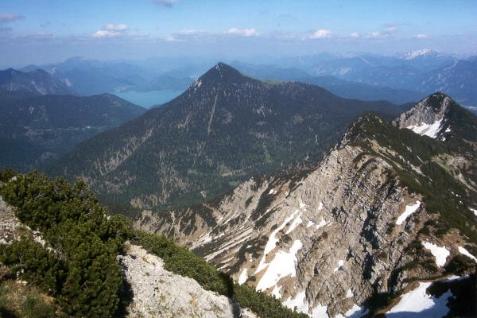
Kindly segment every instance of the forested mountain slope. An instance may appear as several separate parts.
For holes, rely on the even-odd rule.
[[[23,170],[31,169],[49,161],[69,151],[77,144],[105,130],[110,129],[142,114],[146,110],[113,95],[106,94],[86,97],[67,95],[50,95],[26,97],[22,94],[18,92],[0,95],[0,146],[2,150],[0,157],[0,168],[8,167]]]
[[[259,81],[242,75],[236,70],[224,64],[220,63],[207,72],[180,96],[160,108],[150,110],[141,117],[115,129],[106,132],[80,145],[49,171],[54,174],[64,175],[70,178],[81,177],[107,202],[120,203],[138,209],[162,210],[176,206],[186,206],[212,198],[233,188],[240,182],[253,175],[273,172],[293,164],[305,165],[318,159],[340,138],[348,124],[366,111],[375,111],[388,116],[396,116],[399,108],[386,102],[366,102],[340,98],[319,87],[295,82],[272,83]]]

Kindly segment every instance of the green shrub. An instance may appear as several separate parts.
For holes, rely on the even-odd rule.
[[[54,307],[46,303],[37,297],[29,295],[21,305],[21,318],[48,318],[55,317],[55,311]]]
[[[163,259],[166,269],[177,274],[195,279],[204,288],[234,299],[242,306],[250,309],[262,317],[306,317],[282,306],[278,300],[245,286],[234,284],[231,278],[185,248],[178,246],[163,236],[141,232],[133,232],[130,223],[125,219],[117,216],[107,217],[104,209],[83,183],[70,184],[60,179],[52,181],[37,172],[18,177],[0,188],[0,193],[8,203],[16,207],[16,214],[21,221],[33,229],[41,232],[48,245],[43,246],[29,238],[24,238],[8,246],[0,246],[0,259],[14,271],[55,297],[66,315],[77,317],[114,317],[118,311],[123,283],[122,272],[115,259],[127,238]],[[34,300],[30,299],[24,305],[26,312],[51,313]]]
[[[23,176],[19,175],[16,180],[9,182],[0,189],[0,193],[6,202],[16,207],[16,215],[25,224],[34,230],[40,231],[48,246],[44,247],[30,239],[25,238],[8,246],[3,246],[0,260],[56,298],[67,315],[78,317],[113,317],[118,308],[123,280],[121,270],[115,259],[124,242],[131,234],[130,225],[121,217],[108,217],[106,211],[82,182],[71,185],[62,179],[50,180],[39,173],[31,173]],[[49,251],[50,246],[54,252]]]

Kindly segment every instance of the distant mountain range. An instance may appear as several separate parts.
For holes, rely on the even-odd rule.
[[[84,142],[53,167],[51,171],[71,178],[81,176],[104,198],[110,202],[123,203],[139,209],[163,209],[173,206],[185,206],[215,197],[253,175],[272,172],[294,164],[302,165],[316,161],[336,142],[349,124],[364,112],[373,111],[389,116],[394,116],[402,110],[398,107],[386,102],[366,102],[341,98],[320,87],[296,82],[269,83],[246,77],[230,66],[219,63],[202,76],[184,93],[166,105],[149,111],[139,118]]]
[[[457,101],[466,106],[477,106],[477,83],[471,79],[477,75],[477,58],[458,59],[454,57],[440,54],[430,51],[425,51],[424,54],[409,54],[403,57],[387,57],[367,55],[339,58],[329,56],[304,59],[293,59],[286,64],[306,71],[313,76],[333,76],[345,80],[376,86],[382,86],[400,90],[407,90],[429,94],[436,91],[442,91],[454,97]]]
[[[72,91],[66,84],[45,71],[40,69],[36,69],[26,72],[19,71],[11,68],[6,70],[0,71],[0,94],[15,94],[17,95],[22,94],[28,96],[54,94],[71,94]]]
[[[144,109],[110,94],[106,94],[84,97],[69,95],[47,95],[33,96],[33,91],[27,91],[28,96],[24,96],[25,91],[23,88],[7,94],[0,94],[0,146],[2,150],[0,157],[0,168],[8,167],[22,170],[29,170],[49,161],[70,150],[78,143],[100,132],[117,126],[143,113]]]
[[[426,93],[403,89],[395,89],[388,87],[377,85],[373,85],[357,82],[341,79],[337,77],[329,75],[313,76],[303,70],[295,68],[283,68],[272,65],[260,65],[246,64],[237,62],[232,65],[237,68],[245,74],[257,78],[264,80],[295,81],[316,85],[320,86],[330,91],[334,94],[342,97],[373,101],[380,100],[384,100],[399,104],[414,102],[421,99],[427,95]]]
[[[121,61],[115,62],[107,62],[77,58],[72,58],[60,63],[40,66],[32,65],[26,67],[22,70],[30,70],[40,68],[46,71],[59,80],[67,84],[76,92],[81,95],[91,95],[105,93],[115,93],[130,90],[142,91],[166,89],[183,90],[194,80],[190,77],[172,72],[168,72],[166,68],[161,66],[153,66],[148,63],[143,64],[135,62],[125,62]]]
[[[436,91],[441,91],[452,96],[464,106],[477,106],[476,84],[473,80],[477,74],[477,61],[475,57],[461,59],[424,49],[397,56],[357,55],[345,57],[324,54],[312,56],[281,58],[277,59],[269,58],[267,63],[262,59],[246,59],[239,61],[232,61],[231,64],[245,74],[263,80],[298,81],[321,86],[340,96],[365,100],[385,100],[399,104],[417,101]],[[121,92],[131,90],[141,92],[160,90],[170,90],[181,91],[185,89],[214,63],[211,59],[159,58],[140,61],[98,61],[79,58],[72,58],[61,63],[39,66],[28,66],[22,70],[31,71],[40,68],[46,71],[80,95]]]

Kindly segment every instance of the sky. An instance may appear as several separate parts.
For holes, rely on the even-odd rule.
[[[234,58],[260,56],[294,56],[309,55],[325,52],[336,54],[367,53],[390,55],[423,49],[432,49],[440,52],[466,56],[477,54],[477,0],[261,0],[85,0],[0,0],[0,66],[12,66],[56,62],[74,56],[106,60],[113,59],[139,59],[162,56],[200,56]]]

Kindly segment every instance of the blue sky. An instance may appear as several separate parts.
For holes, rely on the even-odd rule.
[[[392,54],[426,48],[448,53],[468,55],[477,53],[477,0],[288,0],[265,1],[250,0],[80,0],[0,0],[0,64],[16,65],[57,61],[73,56],[83,56],[102,59],[136,59],[157,56],[184,55],[237,57],[259,55],[305,55],[326,52],[336,53],[367,52],[381,54]]]

